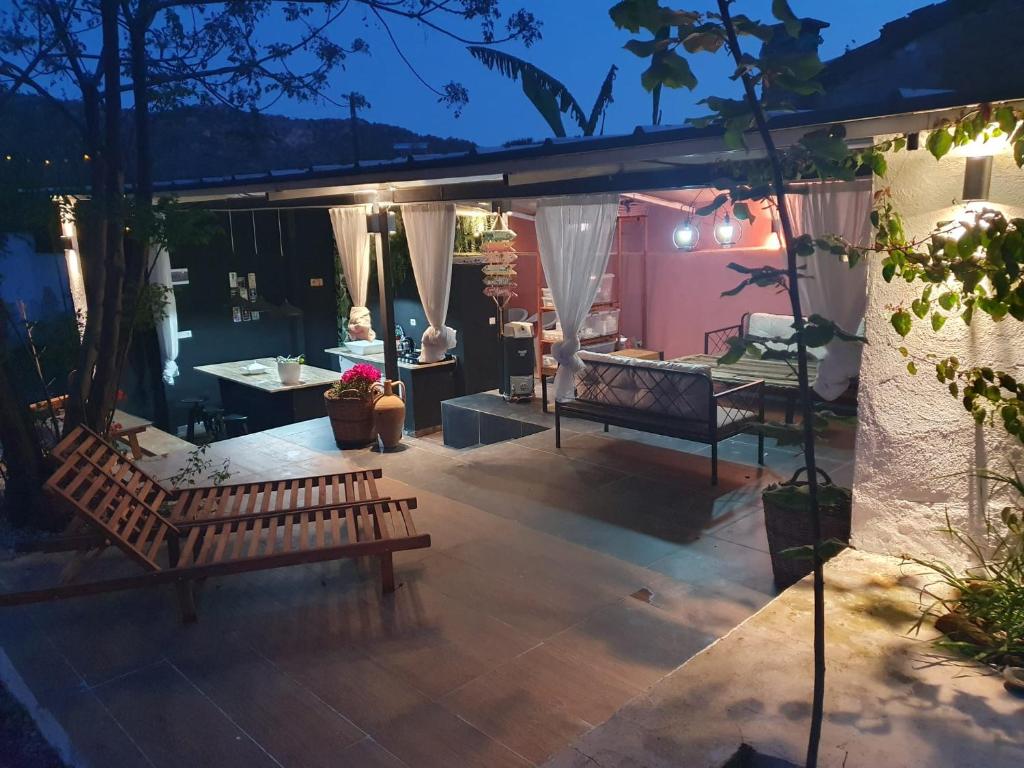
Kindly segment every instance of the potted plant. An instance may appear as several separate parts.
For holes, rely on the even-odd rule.
[[[814,560],[806,555],[815,540],[807,480],[798,479],[807,469],[801,466],[789,481],[768,485],[762,493],[765,521],[774,578],[777,587],[783,589],[790,586],[812,571]],[[835,484],[824,470],[816,468],[820,478],[818,487],[821,540],[828,543],[829,554],[833,554],[849,543],[852,511],[852,495],[850,490]]]
[[[279,377],[282,384],[288,386],[300,383],[301,377],[301,367],[304,362],[304,355],[299,355],[294,357],[288,356],[278,356],[276,361]]]
[[[326,408],[336,443],[340,447],[349,447],[367,445],[374,437],[374,384],[379,381],[381,374],[376,368],[369,364],[361,363],[344,372],[341,377],[324,395]]]

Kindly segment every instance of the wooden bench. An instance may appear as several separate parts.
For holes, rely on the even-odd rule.
[[[716,486],[718,479],[718,442],[764,424],[764,381],[756,381],[716,391],[709,367],[623,358],[610,355],[580,352],[587,368],[577,376],[575,400],[555,403],[555,443],[560,448],[562,417],[571,417],[602,423],[607,431],[610,425],[705,443],[711,445],[711,484]],[[758,429],[757,462],[764,464],[764,435]]]

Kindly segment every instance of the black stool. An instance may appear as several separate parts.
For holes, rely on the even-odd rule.
[[[204,405],[208,399],[207,397],[182,398],[179,402],[183,405],[188,407],[186,439],[190,442],[195,442],[195,428],[196,424],[204,421],[205,417],[205,409]]]
[[[237,437],[248,434],[247,420],[247,416],[238,414],[226,414],[222,418],[226,438]]]
[[[217,407],[205,409],[203,420],[204,427],[211,441],[215,441],[221,439],[224,431],[223,427],[224,409]]]

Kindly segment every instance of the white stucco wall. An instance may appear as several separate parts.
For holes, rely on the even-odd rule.
[[[929,323],[915,320],[914,330],[902,341],[888,322],[894,306],[907,307],[923,286],[899,281],[887,285],[881,277],[880,259],[871,260],[866,328],[869,343],[864,352],[860,380],[853,519],[853,544],[865,550],[887,554],[936,555],[963,564],[966,554],[948,537],[934,531],[944,525],[946,512],[957,528],[979,536],[983,531],[986,507],[995,512],[1003,506],[998,499],[987,499],[985,484],[965,474],[976,467],[1006,468],[1008,459],[1016,458],[1018,466],[1024,469],[1024,450],[998,426],[978,428],[959,402],[937,380],[930,365],[920,363],[918,376],[910,376],[898,348],[905,345],[913,355],[958,356],[963,364],[986,364],[1024,376],[1024,325],[1010,318],[996,324],[978,312],[970,328],[958,320],[950,320],[939,333],[932,332]],[[956,203],[962,193],[965,158],[951,155],[938,162],[927,152],[923,134],[920,151],[891,154],[887,179],[875,185],[891,187],[897,209],[906,217],[907,234],[912,238],[931,232],[937,222],[954,218],[965,209]],[[1008,152],[995,157],[989,206],[1001,209],[1008,216],[1024,216],[1024,171],[1017,168]]]

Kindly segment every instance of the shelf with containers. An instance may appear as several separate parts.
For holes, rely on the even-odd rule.
[[[619,214],[616,225],[616,231],[606,271],[603,275],[593,304],[581,330],[580,346],[597,351],[615,351],[620,337],[620,325],[623,266],[623,258],[635,258],[640,260],[640,278],[643,285],[646,280],[647,214]],[[554,376],[557,366],[550,354],[551,345],[562,338],[556,319],[555,329],[544,329],[544,315],[555,311],[550,291],[547,287],[542,266],[537,267],[537,303],[538,309],[535,333],[537,370],[539,376]],[[639,249],[628,250],[623,247],[623,223],[631,223],[641,227],[642,238]],[[641,290],[641,302],[645,298]]]

